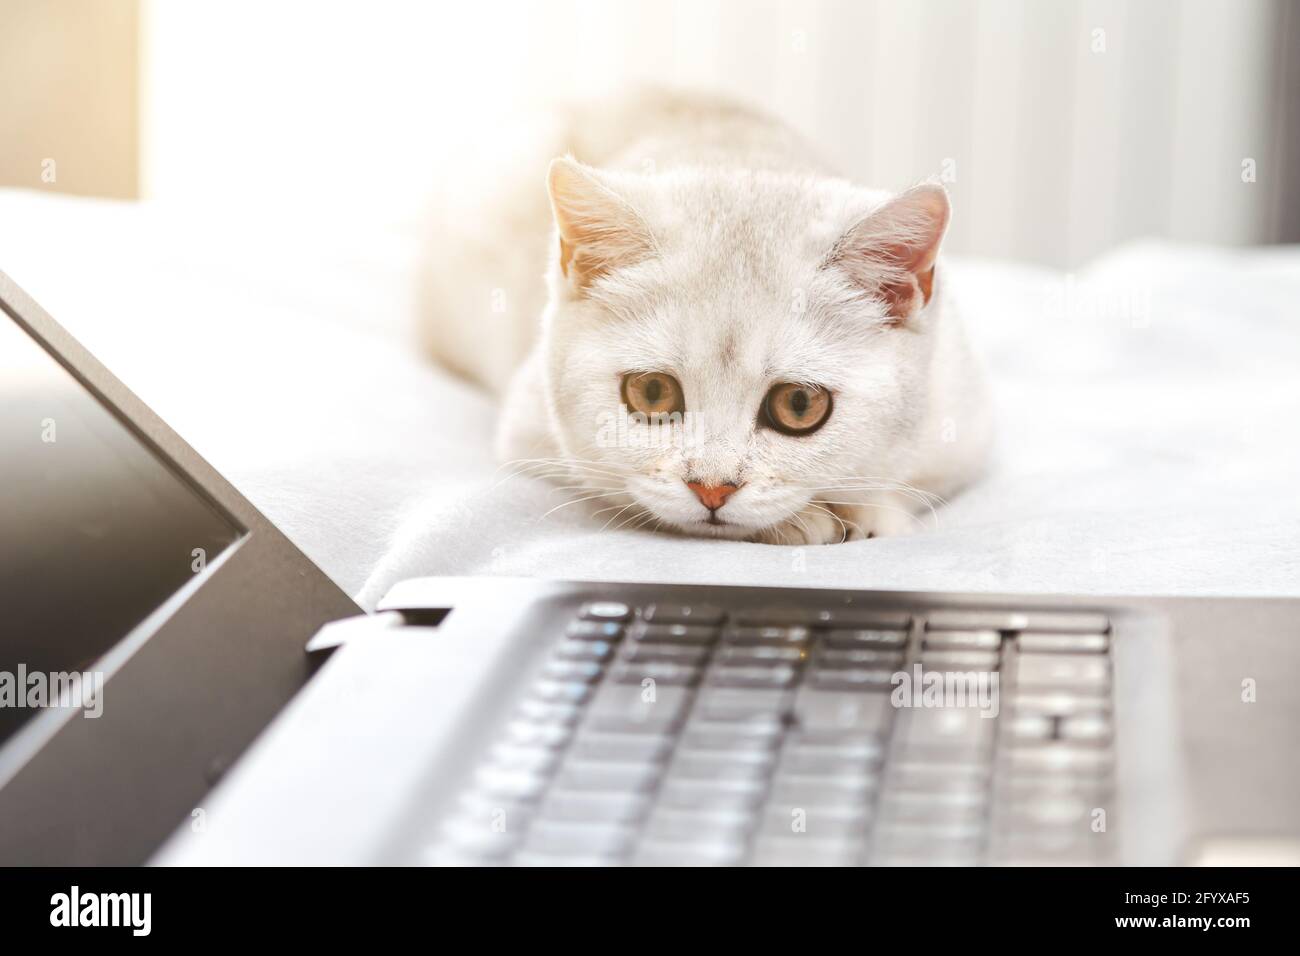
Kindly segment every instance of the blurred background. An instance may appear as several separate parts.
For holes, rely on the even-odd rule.
[[[777,113],[807,135],[847,175],[869,185],[897,188],[931,175],[944,179],[956,201],[949,250],[1073,268],[1130,237],[1157,236],[1208,243],[1247,244],[1300,241],[1300,177],[1284,175],[1300,167],[1300,8],[1287,0],[803,0],[546,0],[542,2],[256,2],[252,0],[0,0],[0,185],[191,206],[246,204],[266,217],[299,215],[336,230],[356,221],[419,215],[424,197],[467,165],[509,156],[511,137],[552,98],[604,93],[622,84],[645,81],[721,89]]]

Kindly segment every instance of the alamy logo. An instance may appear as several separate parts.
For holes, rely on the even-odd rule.
[[[50,922],[54,927],[131,927],[134,936],[148,936],[151,930],[151,893],[81,893],[78,886],[72,885],[70,893],[58,893],[52,896]]]
[[[103,710],[103,673],[98,671],[76,672],[54,672],[28,671],[25,664],[19,663],[16,672],[0,671],[0,708],[67,708],[82,709],[85,718],[99,718]]]
[[[1000,709],[999,676],[998,672],[978,671],[965,672],[926,670],[917,662],[911,672],[899,671],[892,675],[891,704],[896,708],[977,708],[983,718],[997,718]]]
[[[698,417],[688,412],[668,412],[652,414],[629,410],[626,405],[620,404],[616,410],[602,412],[597,417],[596,446],[602,448],[620,448],[653,449],[698,447],[703,441]]]

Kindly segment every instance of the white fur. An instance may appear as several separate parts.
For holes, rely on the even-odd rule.
[[[949,496],[979,472],[988,446],[989,423],[982,381],[967,348],[939,261],[930,302],[900,325],[890,321],[883,298],[870,289],[871,260],[858,259],[858,272],[833,264],[847,240],[866,247],[916,239],[890,209],[871,219],[891,197],[829,175],[789,130],[765,117],[713,100],[650,94],[580,114],[564,145],[587,167],[563,166],[559,175],[588,177],[588,192],[568,199],[586,226],[611,210],[623,220],[602,225],[590,251],[604,271],[585,288],[563,271],[554,227],[528,222],[552,236],[545,303],[536,340],[514,325],[494,338],[517,353],[529,351],[509,385],[498,438],[499,454],[526,470],[569,479],[602,517],[696,534],[782,543],[821,543],[908,531],[926,519],[936,496]],[[633,371],[667,371],[682,383],[689,421],[647,438],[649,425],[618,423],[621,379]],[[462,314],[435,327],[428,338],[443,361],[497,387],[508,361],[485,335],[493,319]],[[814,383],[833,391],[834,410],[822,429],[805,436],[787,436],[757,424],[760,405],[770,386],[782,382]],[[718,512],[722,525],[705,523],[709,515],[685,481],[742,485]],[[472,286],[493,282],[490,268],[476,272],[452,256],[462,281]],[[514,298],[519,321],[527,321],[531,292],[525,285]],[[522,252],[535,255],[534,237],[513,235]],[[497,260],[497,276],[521,271],[504,256]],[[897,268],[882,259],[879,276],[895,275]]]

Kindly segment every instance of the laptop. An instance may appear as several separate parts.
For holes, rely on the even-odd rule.
[[[1020,596],[485,578],[415,579],[398,584],[366,615],[249,503],[2,273],[0,277],[0,596],[0,861],[12,864],[803,865],[1179,864],[1217,852],[1274,859],[1300,835],[1294,687],[1300,678],[1300,600]]]

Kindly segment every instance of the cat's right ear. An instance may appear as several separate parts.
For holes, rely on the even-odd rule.
[[[897,326],[905,323],[931,300],[937,256],[950,216],[950,204],[945,190],[939,184],[927,183],[912,188],[882,204],[846,233],[833,249],[828,264],[841,269],[853,283],[882,302],[887,311],[887,324]]]
[[[547,182],[553,213],[560,239],[560,268],[576,291],[582,292],[594,281],[614,268],[640,261],[652,253],[653,245],[649,232],[639,214],[599,178],[599,173],[569,158],[559,158],[551,162]]]

